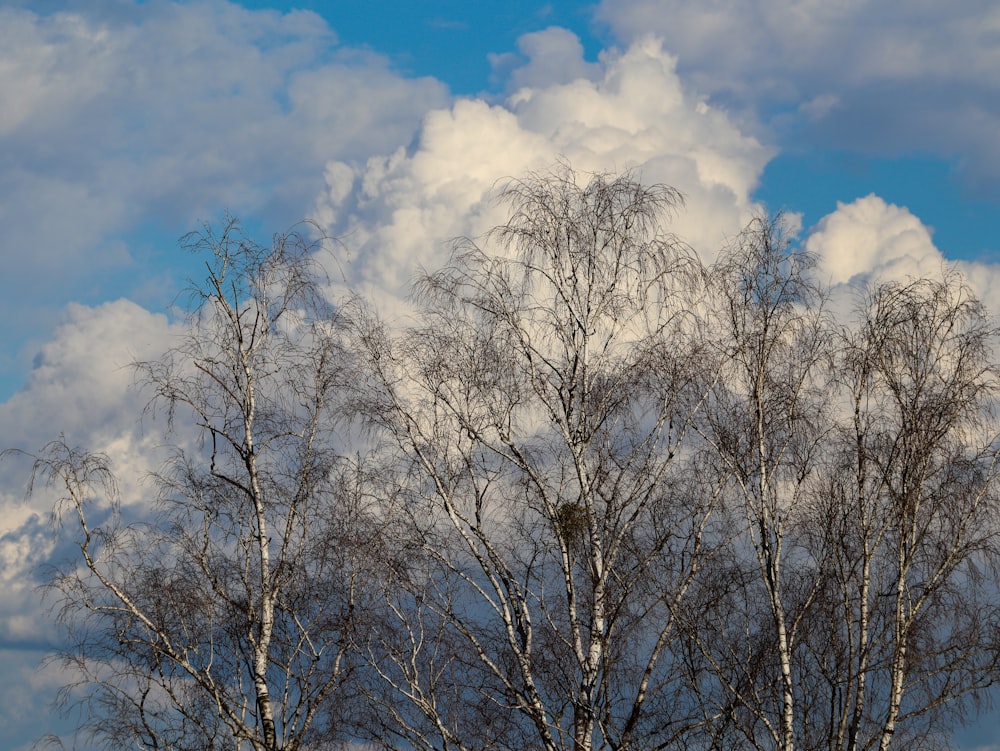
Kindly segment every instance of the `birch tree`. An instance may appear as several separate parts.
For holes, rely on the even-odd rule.
[[[816,660],[824,679],[816,684],[817,720],[814,747],[849,750],[904,747],[927,742],[962,716],[996,676],[998,608],[994,573],[998,555],[996,401],[1000,384],[993,352],[997,331],[984,309],[958,275],[947,271],[942,278],[883,283],[868,290],[858,312],[859,324],[848,336],[841,354],[843,382],[851,406],[838,439],[839,455],[832,456],[817,518],[827,520],[829,589],[822,617],[814,619],[812,644],[836,645],[837,660]]]
[[[173,444],[170,458],[149,484],[155,496],[155,515],[131,522],[140,499],[119,497],[111,459],[55,441],[35,458],[35,479],[61,490],[60,522],[74,534],[79,556],[53,578],[58,613],[68,636],[62,662],[79,677],[65,697],[83,704],[83,732],[109,748],[294,750],[330,746],[341,733],[347,687],[354,664],[349,645],[370,579],[364,556],[366,529],[351,466],[337,455],[334,427],[348,360],[340,342],[336,313],[322,301],[309,243],[297,235],[278,236],[271,247],[254,244],[231,219],[217,232],[209,228],[186,239],[188,246],[206,256],[206,280],[193,288],[188,332],[162,359],[137,364],[138,380],[151,391],[153,418],[161,419]]]
[[[715,267],[716,296],[710,308],[725,363],[699,423],[705,457],[700,474],[726,486],[726,508],[737,535],[713,560],[687,631],[693,676],[692,689],[712,726],[712,748],[861,750],[902,748],[945,738],[996,678],[998,602],[993,573],[997,562],[996,327],[956,273],[869,288],[854,320],[836,326],[822,315],[823,290],[814,283],[808,258],[782,238],[779,222],[762,218],[755,220]]]
[[[790,246],[779,218],[757,217],[720,257],[713,270],[712,326],[721,355],[722,369],[699,425],[709,464],[726,488],[727,507],[736,530],[732,550],[710,586],[718,594],[710,621],[694,622],[690,632],[708,672],[716,677],[700,690],[720,730],[717,739],[735,731],[749,747],[793,751],[801,719],[794,654],[809,610],[821,586],[813,553],[796,544],[795,529],[811,521],[803,516],[804,498],[818,465],[830,419],[825,409],[831,360],[830,330],[822,313],[822,292],[810,277],[811,258]]]
[[[363,333],[373,385],[365,410],[395,450],[397,506],[390,511],[411,551],[387,593],[395,638],[370,646],[379,672],[392,690],[383,696],[386,735],[417,748],[633,749],[667,746],[699,724],[693,705],[685,701],[672,642],[688,590],[709,554],[717,499],[694,493],[677,465],[705,395],[702,377],[710,353],[701,351],[693,308],[701,289],[701,268],[686,248],[664,230],[664,223],[681,196],[665,186],[642,186],[628,177],[592,176],[584,185],[569,171],[512,182],[503,193],[511,219],[488,234],[485,246],[462,242],[450,266],[420,281],[420,323],[396,338],[374,321]]]

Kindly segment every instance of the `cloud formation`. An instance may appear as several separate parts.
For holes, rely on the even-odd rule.
[[[512,80],[523,82],[501,105],[470,99],[427,113],[412,147],[370,159],[362,170],[335,160],[326,165],[327,188],[316,201],[315,218],[341,240],[354,259],[349,268],[350,281],[364,290],[378,290],[388,299],[402,295],[416,267],[435,268],[448,258],[448,240],[457,236],[477,237],[504,220],[504,210],[492,200],[503,181],[533,170],[548,170],[565,160],[581,173],[632,169],[640,181],[668,183],[684,192],[688,202],[670,228],[702,252],[711,253],[740,228],[755,208],[750,195],[771,152],[755,139],[742,133],[723,111],[711,107],[687,89],[676,73],[676,60],[654,38],[644,38],[623,52],[606,52],[596,66],[586,64],[564,29],[536,33],[521,48],[530,56],[525,65],[512,73]]]
[[[805,248],[819,258],[820,272],[828,283],[836,285],[871,277],[904,278],[938,274],[945,260],[933,244],[930,231],[919,219],[904,208],[888,204],[881,198],[873,194],[847,204],[839,203],[836,211],[824,217],[806,241]]]
[[[425,111],[448,101],[447,87],[434,79],[406,79],[396,74],[384,58],[372,52],[342,47],[325,21],[310,12],[251,11],[227,2],[122,2],[85,5],[86,11],[43,13],[0,6],[0,250],[5,260],[4,282],[0,282],[0,316],[8,320],[24,308],[51,309],[69,299],[86,299],[101,275],[131,269],[131,285],[142,285],[150,273],[124,239],[148,226],[190,229],[197,220],[217,218],[225,208],[282,228],[300,219],[305,207],[323,184],[321,165],[330,158],[357,162],[407,141]],[[34,333],[36,315],[24,322],[21,337]],[[51,326],[52,312],[39,325]]]
[[[746,128],[759,117],[773,136],[785,143],[809,143],[885,156],[921,152],[955,160],[971,184],[997,196],[1000,192],[1000,144],[994,136],[1000,127],[1000,6],[990,0],[973,0],[949,4],[918,2],[889,5],[875,0],[831,3],[812,0],[753,0],[736,4],[722,0],[691,3],[680,0],[601,0],[595,15],[625,44],[654,32],[678,58],[682,75],[715,102],[744,113]]]
[[[905,282],[920,278],[939,278],[950,269],[955,269],[962,275],[974,293],[995,316],[1000,309],[1000,264],[964,261],[950,262],[933,242],[933,230],[906,208],[889,203],[873,194],[848,203],[838,203],[836,210],[825,216],[803,241],[804,248],[817,259],[818,282],[831,287],[830,308],[836,319],[843,322],[850,320],[859,296],[866,287],[888,281]]]
[[[64,322],[40,352],[26,387],[0,406],[0,431],[4,449],[14,448],[33,453],[61,435],[67,444],[109,454],[118,468],[125,497],[141,503],[149,502],[141,489],[144,474],[155,468],[160,456],[156,431],[146,431],[140,421],[147,397],[134,387],[131,362],[159,355],[170,344],[177,327],[169,325],[164,315],[154,314],[129,301],[121,300],[94,307],[70,305]],[[30,499],[23,496],[30,476],[30,459],[13,455],[0,462],[0,588],[0,645],[26,640],[32,642],[50,632],[50,619],[41,617],[37,595],[38,567],[52,551],[56,540],[48,520],[59,490],[40,487]]]
[[[164,315],[151,313],[126,299],[95,306],[69,305],[63,322],[40,351],[26,386],[0,406],[0,449],[17,448],[34,453],[61,434],[68,444],[107,453],[113,460],[125,498],[140,508],[151,502],[143,477],[161,460],[159,431],[162,427],[139,424],[147,397],[134,387],[130,362],[159,355],[171,343],[178,326],[171,326]],[[49,609],[53,602],[43,603],[39,586],[45,579],[46,566],[68,559],[74,551],[49,519],[60,489],[40,486],[30,498],[25,497],[31,466],[31,458],[14,454],[0,462],[0,669],[6,675],[30,676],[30,680],[17,683],[20,700],[1,702],[8,710],[0,713],[0,726],[9,742],[38,735],[43,729],[55,730],[47,702],[66,678],[54,667],[35,673],[39,662],[60,636]],[[13,700],[7,693],[0,688],[0,697]]]

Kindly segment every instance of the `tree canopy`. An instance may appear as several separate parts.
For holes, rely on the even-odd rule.
[[[631,175],[580,175],[565,167],[509,182],[499,194],[510,218],[483,237],[456,242],[450,263],[415,280],[414,314],[406,325],[390,325],[363,299],[332,300],[309,238],[292,232],[260,246],[232,220],[189,236],[188,244],[206,258],[206,277],[192,288],[187,333],[158,359],[134,365],[150,400],[147,418],[163,428],[171,457],[152,479],[152,512],[138,520],[122,513],[112,458],[57,440],[35,455],[34,479],[61,491],[57,514],[77,543],[77,557],[50,580],[66,637],[61,658],[75,677],[65,698],[83,703],[82,733],[107,748],[293,750],[369,744],[376,748],[471,751],[480,749],[880,751],[945,740],[998,675],[1000,599],[992,574],[998,561],[997,325],[957,273],[857,287],[853,316],[837,321],[827,312],[830,293],[779,217],[758,216],[709,262],[668,230],[684,198],[666,185],[643,185]]]

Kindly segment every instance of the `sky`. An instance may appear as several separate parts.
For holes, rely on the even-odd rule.
[[[264,239],[307,218],[338,239],[344,282],[391,310],[405,294],[412,270],[445,261],[450,237],[478,235],[502,219],[490,198],[499,180],[568,161],[581,172],[631,169],[643,181],[673,184],[688,198],[672,229],[708,258],[757,211],[786,211],[830,285],[934,272],[956,263],[991,309],[1000,313],[1000,9],[995,0],[744,0],[457,1],[370,0],[366,3],[311,0],[0,0],[0,317],[0,446],[34,450],[56,436],[111,453],[135,483],[154,456],[156,436],[137,422],[143,399],[132,386],[128,362],[156,355],[179,326],[174,304],[197,262],[177,247],[180,236],[231,211]],[[46,522],[49,498],[24,499],[25,467],[9,461],[0,466],[0,676],[0,751],[24,749],[53,722],[47,705],[62,677],[54,667],[37,667],[58,636],[37,591],[41,567],[63,552]],[[963,749],[993,749],[1000,722],[989,716],[961,735]]]

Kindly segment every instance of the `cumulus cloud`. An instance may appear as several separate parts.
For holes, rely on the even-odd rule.
[[[54,437],[53,430],[64,433],[68,442],[88,444],[102,450],[125,432],[137,430],[136,417],[143,410],[143,397],[134,389],[131,363],[156,356],[169,345],[174,331],[164,315],[150,313],[134,303],[123,299],[94,307],[72,304],[67,307],[64,321],[40,350],[25,387],[0,406],[0,428],[6,444],[33,449]]]
[[[831,3],[812,0],[753,0],[737,4],[720,0],[691,3],[680,0],[601,0],[595,15],[626,43],[652,32],[664,38],[667,47],[678,55],[681,72],[714,100],[746,114],[746,125],[759,118],[786,143],[799,141],[886,155],[922,152],[958,160],[970,181],[995,192],[1000,190],[1000,145],[994,135],[1000,127],[1000,43],[1000,6],[990,0],[946,4],[918,2],[887,5],[876,0]]]
[[[671,229],[701,251],[709,253],[720,247],[726,236],[737,232],[754,208],[750,194],[771,151],[740,131],[721,110],[713,108],[684,86],[676,73],[676,60],[654,38],[644,38],[624,51],[606,51],[595,69],[585,66],[578,45],[569,44],[565,33],[549,30],[522,47],[531,54],[523,80],[544,82],[520,86],[502,105],[467,99],[426,114],[414,145],[371,160],[360,170],[338,161],[327,164],[327,188],[317,200],[315,216],[354,256],[349,270],[354,283],[390,298],[401,294],[418,266],[433,269],[448,257],[447,241],[457,236],[478,236],[504,219],[503,209],[491,200],[502,181],[532,170],[547,170],[563,159],[582,172],[633,170],[641,181],[671,183],[687,196],[687,207],[678,214]],[[550,82],[549,54],[576,60],[565,68],[582,74]]]
[[[518,53],[490,54],[489,58],[494,70],[494,77],[502,81],[510,92],[525,87],[537,87],[570,82],[579,78],[595,80],[600,76],[600,65],[584,61],[582,43],[574,33],[561,27],[551,27],[541,31],[524,34],[517,40]]]
[[[917,277],[938,273],[945,260],[933,243],[930,230],[915,216],[905,208],[886,203],[882,198],[872,194],[847,204],[839,203],[836,211],[824,217],[805,243],[806,249],[818,257],[821,273],[833,285],[847,283],[859,277],[879,276],[889,278]]]
[[[403,79],[376,53],[338,46],[335,34],[319,16],[308,12],[251,11],[228,2],[119,2],[68,4],[78,9],[44,13],[0,6],[0,241],[5,267],[0,289],[0,313],[6,321],[19,313],[22,337],[34,333],[34,317],[20,314],[26,308],[49,310],[69,299],[87,298],[101,275],[131,267],[137,285],[148,275],[123,239],[147,226],[189,229],[199,219],[213,219],[226,208],[283,229],[299,219],[323,183],[322,165],[328,160],[361,161],[407,140],[424,112],[449,100],[446,87],[435,79]]]
[[[939,278],[948,267],[957,269],[967,281],[974,292],[995,315],[1000,311],[1000,265],[965,261],[949,262],[934,243],[932,230],[906,208],[888,203],[879,196],[872,194],[849,203],[839,203],[836,210],[822,219],[805,240],[804,248],[816,257],[820,281],[833,287],[832,305],[841,320],[847,320],[854,305],[856,292],[866,285],[893,280],[905,281],[920,278]]]
[[[134,387],[131,361],[158,356],[171,342],[178,328],[161,315],[151,313],[125,299],[94,306],[70,305],[63,321],[40,351],[25,387],[0,406],[0,446],[34,452],[62,433],[68,444],[110,454],[126,499],[141,509],[150,499],[143,477],[161,461],[158,433],[139,423],[147,396]],[[66,679],[53,668],[36,673],[37,664],[59,639],[56,625],[39,591],[46,565],[69,559],[72,544],[50,522],[59,488],[37,487],[31,498],[24,495],[31,473],[31,458],[9,453],[0,463],[0,664],[5,675],[22,675],[15,697],[0,690],[7,711],[0,713],[0,723],[6,739],[28,741],[45,729],[56,729],[44,703]]]
[[[359,158],[405,139],[424,110],[447,97],[443,84],[429,79],[408,80],[395,75],[385,59],[373,53],[337,47],[334,33],[319,16],[306,12],[250,11],[229,3],[154,3],[139,13],[95,17],[71,12],[44,16],[0,8],[0,49],[4,49],[0,82],[7,101],[0,119],[0,140],[16,150],[15,172],[63,177],[70,186],[82,181],[96,197],[128,198],[130,206],[157,210],[157,217],[189,217],[225,203],[236,209],[266,211],[291,201],[298,210],[312,191],[301,183],[304,171],[317,180],[316,164],[329,157]],[[110,216],[106,224],[120,230],[120,217]],[[83,170],[103,166],[104,176]]]
[[[163,315],[152,314],[128,300],[121,300],[94,307],[70,305],[64,322],[40,351],[26,386],[0,406],[0,432],[3,447],[34,453],[61,434],[67,444],[109,454],[113,459],[125,497],[142,502],[142,478],[161,460],[157,433],[145,430],[140,420],[148,396],[135,387],[131,362],[159,356],[171,343],[176,330]],[[56,497],[56,489],[41,488],[29,499],[24,495],[30,476],[30,459],[13,454],[0,461],[0,567],[3,596],[0,600],[0,642],[31,634],[38,625],[28,626],[24,618],[35,610],[27,607],[34,585],[37,565],[51,552],[52,541],[47,522]]]

